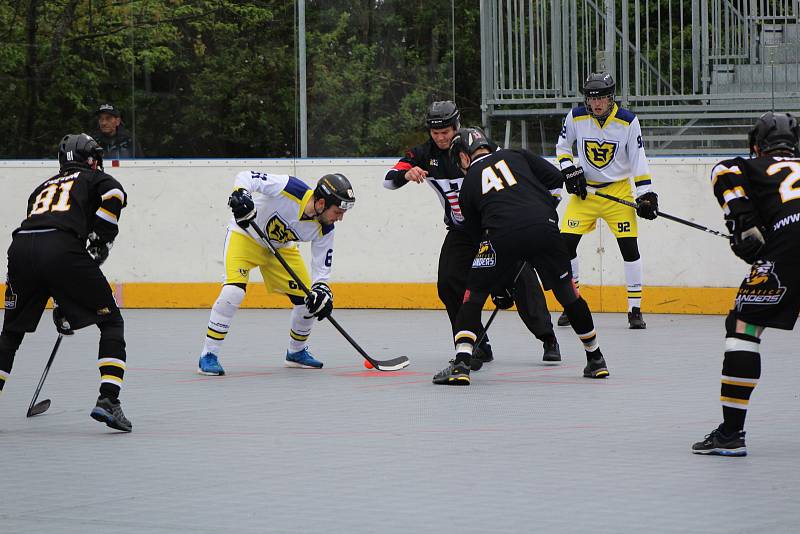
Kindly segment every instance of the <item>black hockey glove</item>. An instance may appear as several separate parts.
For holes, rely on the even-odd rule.
[[[97,264],[98,266],[103,264],[106,260],[113,245],[113,242],[105,242],[95,233],[93,232],[88,235],[87,252]]]
[[[56,328],[59,334],[65,335],[69,336],[74,334],[74,331],[64,315],[61,310],[57,303],[54,303],[52,318]]]
[[[249,191],[243,188],[238,188],[229,196],[228,204],[232,211],[236,222],[241,228],[246,229],[250,226],[250,222],[256,219],[256,209],[251,195]]]
[[[658,197],[656,193],[651,191],[652,192],[647,192],[636,198],[636,212],[639,217],[650,220],[656,219],[658,214]]]
[[[331,290],[327,284],[323,282],[317,282],[311,286],[309,295],[305,298],[305,303],[309,313],[320,321],[330,315],[333,309],[333,296]]]
[[[498,291],[492,292],[491,297],[492,301],[497,308],[505,310],[511,308],[514,304],[514,298],[512,292],[509,288],[505,288]]]
[[[573,165],[571,165],[561,170],[561,171],[564,176],[564,181],[565,187],[568,192],[579,196],[582,200],[585,199],[588,193],[587,188],[587,184],[583,169]]]
[[[730,246],[735,255],[749,264],[755,263],[765,243],[764,235],[764,229],[758,224],[758,220],[755,214],[749,213],[743,213],[732,219],[726,220],[726,225],[731,233]]]

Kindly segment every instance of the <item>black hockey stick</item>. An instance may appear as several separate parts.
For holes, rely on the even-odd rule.
[[[474,344],[472,361],[470,363],[471,370],[479,371],[484,363],[475,357],[474,354],[475,350],[479,345],[486,338],[488,329],[494,320],[500,309],[499,307],[495,307],[481,334]],[[519,270],[515,276],[512,283],[512,289],[516,284],[516,282],[524,269],[527,262],[523,262]]]
[[[729,235],[681,218],[657,210],[656,212],[658,216],[689,226],[708,233],[728,239],[731,239]],[[625,200],[602,192],[592,188],[588,190],[595,195],[636,209],[636,203]]]
[[[375,368],[381,371],[393,371],[402,369],[411,364],[407,356],[401,356],[387,360],[377,360],[368,355],[330,314],[326,318],[359,353]],[[270,241],[261,228],[256,225],[254,221],[251,221],[250,225],[273,254],[292,278],[306,295],[310,295],[310,291],[291,268],[285,260]]]
[[[54,360],[54,358],[63,338],[63,334],[59,333],[57,339],[47,362],[28,409],[26,417],[30,417],[42,414],[49,409],[51,403],[50,399],[46,399],[37,403],[36,401],[41,390],[50,368]]]

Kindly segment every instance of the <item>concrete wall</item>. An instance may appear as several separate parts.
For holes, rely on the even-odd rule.
[[[123,212],[120,235],[104,270],[109,280],[119,284],[183,283],[219,283],[222,275],[222,245],[229,213],[226,203],[235,173],[247,169],[292,174],[311,184],[326,172],[342,172],[352,180],[357,198],[356,207],[337,225],[333,280],[355,284],[434,284],[439,247],[444,234],[442,210],[434,193],[427,185],[410,184],[395,192],[382,188],[383,175],[396,159],[316,159],[312,160],[150,160],[122,161],[116,168],[108,164],[106,170],[121,181],[129,195],[129,207]],[[640,222],[641,250],[644,263],[646,285],[676,288],[736,287],[748,268],[731,254],[725,239],[662,219]],[[663,211],[723,231],[722,214],[713,197],[708,177],[716,158],[654,158],[649,161]],[[37,184],[58,171],[55,161],[0,161],[0,190],[3,196],[0,217],[0,247],[6,251],[12,231],[25,215],[26,198]],[[622,260],[611,232],[601,223],[601,230],[585,237],[579,248],[581,281],[584,286],[624,286]]]

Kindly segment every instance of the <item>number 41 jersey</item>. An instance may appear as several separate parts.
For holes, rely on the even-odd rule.
[[[65,170],[40,184],[28,198],[27,217],[15,232],[22,230],[57,229],[71,233],[81,240],[85,240],[89,233],[94,232],[105,242],[112,242],[118,233],[118,220],[122,210],[126,204],[126,195],[120,183],[111,176],[99,170]]]
[[[800,229],[800,170],[800,157],[786,157],[763,156],[749,159],[739,157],[720,162],[712,170],[711,177],[714,193],[727,218],[733,218],[743,211],[755,210],[769,235]]]

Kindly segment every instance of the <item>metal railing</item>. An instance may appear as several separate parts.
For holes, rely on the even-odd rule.
[[[532,120],[546,123],[564,115],[566,110],[582,100],[579,86],[588,73],[606,69],[616,78],[618,101],[639,115],[651,151],[725,152],[746,144],[741,131],[765,110],[800,111],[800,0],[636,0],[632,1],[594,0],[481,0],[483,119],[485,126],[502,119],[509,121]],[[523,122],[523,139],[527,133]]]

